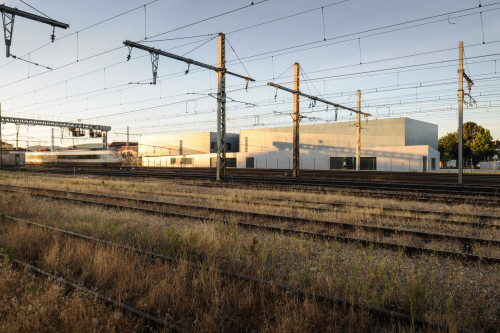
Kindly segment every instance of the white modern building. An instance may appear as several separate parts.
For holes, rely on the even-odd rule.
[[[371,120],[362,123],[361,146],[361,170],[396,171],[430,171],[439,169],[438,134],[438,125],[406,118]],[[300,125],[300,168],[321,170],[336,169],[354,169],[356,164],[356,128],[352,122]],[[292,150],[292,127],[281,127],[243,130],[238,134],[227,134],[228,150],[228,166],[242,168],[258,168],[291,169],[293,161]],[[174,134],[143,137],[139,142],[139,153],[142,157],[143,166],[159,166],[214,167],[216,156],[216,133],[205,133]]]

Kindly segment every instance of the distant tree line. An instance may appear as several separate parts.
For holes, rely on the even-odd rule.
[[[496,153],[493,139],[489,130],[482,127],[474,122],[467,122],[463,124],[463,155],[464,161],[470,161],[470,159],[475,166],[479,161],[487,160],[495,156]],[[440,160],[444,162],[458,158],[458,131],[448,133],[439,139],[438,144],[438,148],[441,155]]]

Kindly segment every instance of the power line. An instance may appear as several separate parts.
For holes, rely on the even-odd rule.
[[[145,4],[131,9],[116,15],[103,20],[85,27],[80,29],[76,31],[63,36],[55,40],[56,41],[61,40],[76,34],[94,27],[112,20],[129,13],[144,7],[160,0],[154,0]],[[52,42],[47,42],[23,55],[23,56],[20,57],[22,58],[26,57],[29,53],[33,53],[47,46],[52,44]],[[2,68],[14,62],[15,61],[12,61],[0,66],[0,68]]]
[[[173,32],[201,23],[220,17],[239,11],[253,6],[261,4],[268,1],[269,0],[263,0],[255,2],[253,0],[250,5],[243,6],[223,13],[219,14],[203,19],[184,25],[155,35],[149,37],[149,39],[164,35]],[[141,42],[145,40],[142,40],[138,42]]]
[[[37,12],[48,18],[52,20],[52,18],[47,15],[34,7],[30,5],[24,1],[22,0],[18,0],[21,2]]]
[[[344,0],[337,2],[328,4],[321,7],[317,7],[312,9],[303,11],[271,20],[241,28],[227,32],[226,35],[227,35],[247,30],[255,28],[261,26],[276,22],[290,18],[298,16],[312,12],[325,8],[337,5],[346,2],[350,1],[348,0]]]

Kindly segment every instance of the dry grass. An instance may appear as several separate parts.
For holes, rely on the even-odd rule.
[[[28,273],[14,269],[4,261],[0,261],[0,332],[89,332],[125,332],[140,331],[143,325],[142,321],[106,307],[95,300],[77,292],[67,294],[66,290],[59,284],[42,278],[38,278]]]
[[[386,307],[396,306],[407,313],[448,323],[452,329],[458,327],[479,330],[493,330],[499,326],[500,270],[498,266],[484,266],[426,256],[410,257],[397,252],[332,242],[325,242],[240,230],[231,225],[219,223],[196,223],[188,219],[172,219],[127,212],[118,212],[97,207],[84,207],[33,198],[26,195],[2,195],[0,197],[0,212],[155,251],[259,277],[334,296]],[[213,331],[217,324],[232,332],[228,322],[235,321],[241,330],[276,331],[324,330],[329,331],[349,330],[354,331],[373,330],[369,317],[362,313],[351,313],[336,309],[335,313],[310,301],[303,302],[271,290],[241,285],[234,286],[216,276],[210,276],[212,294],[204,289],[196,289],[198,293],[189,293],[183,284],[175,285],[175,290],[168,291],[167,295],[179,296],[194,307],[185,310],[185,304],[162,305],[164,295],[158,290],[150,304],[153,311],[158,308],[173,311],[178,307],[186,311],[173,318],[200,331]],[[237,190],[231,191],[215,188],[205,188],[190,184],[163,181],[151,182],[74,178],[29,177],[29,184],[25,175],[11,180],[0,173],[1,183],[9,181],[21,185],[37,186],[109,194],[126,193],[130,196],[145,197],[139,192],[158,193],[153,197],[173,199],[169,192],[180,192],[205,196],[204,202],[213,206],[217,203],[215,196],[246,198],[255,197],[272,197],[272,191]],[[105,264],[85,269],[75,268],[85,264],[82,250],[76,251],[75,241],[67,248],[52,249],[52,268],[77,280],[81,279],[108,290],[122,290],[116,286],[127,286],[106,277],[110,274],[116,279],[123,275],[133,280],[136,267],[142,266],[154,271],[148,264],[123,254],[103,254]],[[38,259],[41,244],[54,244],[53,235],[38,232],[26,239],[20,235],[11,237],[12,243],[24,257]],[[149,285],[169,286],[172,282],[163,280],[169,271],[180,272],[172,279],[182,278],[198,288],[200,283],[200,272],[193,272],[186,268],[169,267],[166,271],[139,282]],[[337,194],[321,197],[305,193],[276,193],[275,197],[316,200],[348,200]],[[144,285],[127,282],[135,288],[125,290],[128,296],[144,295]],[[110,273],[115,265],[128,267],[119,273]],[[71,252],[71,261],[62,261],[57,257]],[[248,319],[258,322],[260,326],[243,326]],[[247,311],[268,312],[273,314],[253,314],[249,319]],[[425,207],[421,204],[403,203],[409,207]],[[402,328],[389,325],[383,329],[398,330]],[[0,244],[4,244],[5,235],[4,231],[0,235]],[[396,201],[383,200],[382,204],[397,204]],[[138,298],[131,298],[137,304],[143,304]],[[251,305],[232,307],[241,302]],[[216,308],[205,314],[207,306]],[[372,204],[380,206],[379,201],[373,199]],[[223,315],[213,311],[222,308]],[[197,298],[203,299],[207,303],[198,303]]]
[[[132,253],[86,242],[62,237],[52,232],[46,232],[16,224],[3,224],[0,229],[2,233],[2,247],[7,248],[23,260],[34,261],[48,270],[65,278],[94,288],[110,296],[166,319],[179,325],[196,331],[213,332],[256,331],[284,332],[313,331],[369,331],[373,328],[395,330],[394,324],[373,322],[368,314],[362,311],[355,312],[335,306],[327,307],[313,299],[302,300],[292,294],[284,293],[272,287],[252,284],[227,279],[211,271],[194,268],[183,263],[177,264],[168,264],[152,261]],[[27,244],[36,251],[26,256],[23,251],[27,246],[21,244]]]

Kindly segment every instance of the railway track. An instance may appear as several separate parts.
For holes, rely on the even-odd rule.
[[[243,185],[257,187],[268,187],[288,189],[292,187],[298,189],[314,190],[320,193],[326,190],[344,190],[353,195],[377,198],[395,198],[402,200],[443,202],[447,204],[466,203],[477,205],[498,205],[500,201],[500,187],[484,186],[461,186],[440,184],[389,182],[372,181],[320,179],[310,178],[301,178],[293,179],[280,177],[246,176],[235,175],[228,177],[226,183],[213,183],[209,186],[237,187]],[[216,179],[212,174],[200,173],[187,173],[191,171],[178,172],[170,171],[153,171],[109,169],[104,170],[70,169],[48,169],[51,173],[74,174],[81,174],[101,176],[141,178],[153,177],[160,178],[175,178],[205,180],[210,181]],[[19,169],[25,171],[35,170],[45,173],[46,169]]]
[[[268,280],[261,279],[246,275],[220,269],[209,266],[201,266],[200,262],[182,260],[162,254],[134,247],[73,232],[13,217],[2,215],[0,221],[8,221],[14,223],[22,223],[29,226],[59,233],[65,236],[90,242],[99,243],[111,247],[133,252],[144,257],[148,257],[152,260],[158,259],[164,262],[173,263],[177,263],[181,262],[189,264],[192,268],[201,269],[203,268],[209,271],[213,271],[225,277],[229,278],[266,286],[271,286],[285,293],[291,293],[305,299],[313,299],[316,301],[322,302],[326,305],[340,305],[347,309],[354,309],[363,311],[367,311],[376,318],[380,318],[386,320],[395,320],[421,327],[428,327],[436,329],[448,330],[448,324],[431,321],[413,316],[396,310],[383,308],[357,302],[297,288],[292,286]],[[8,258],[17,265],[28,269],[36,273],[55,280],[71,288],[76,289],[98,298],[107,303],[132,313],[147,320],[155,323],[164,325],[172,330],[182,332],[187,332],[185,329],[142,311],[101,294],[90,289],[76,284],[63,278],[54,275],[29,263],[16,259]],[[1,257],[6,258],[5,254],[0,253]],[[464,330],[458,330],[461,332],[469,332]]]
[[[408,182],[432,184],[455,185],[457,182],[457,174],[452,172],[407,172],[385,171],[371,171],[335,170],[309,170],[305,169],[300,171],[303,178],[318,178],[325,179],[373,181],[394,182]],[[183,167],[185,168],[167,167],[133,167],[121,166],[115,170],[134,171],[164,172],[186,174],[196,174],[210,176],[215,176],[215,169],[211,168]],[[260,176],[284,178],[292,174],[292,169],[257,169],[235,168],[228,168],[226,173],[230,176]],[[471,173],[463,173],[464,184],[469,185],[475,185],[500,186],[500,173],[495,174]],[[39,169],[52,170],[55,168],[49,168],[41,166],[31,166],[32,169]],[[87,165],[85,169],[102,170],[102,168],[89,167]]]
[[[0,252],[0,258],[12,263],[19,267],[30,271],[37,275],[56,281],[71,290],[76,290],[95,298],[103,302],[107,305],[130,313],[139,318],[143,319],[157,328],[167,328],[173,331],[183,333],[189,333],[190,331],[180,327],[165,320],[140,310],[132,306],[93,290],[87,287],[77,284],[59,276],[57,276],[41,268],[27,262],[18,259],[12,258],[9,256]]]
[[[176,203],[162,202],[133,198],[102,195],[88,193],[41,189],[37,190],[31,189],[28,194],[40,197],[77,203],[103,206],[108,208],[128,210],[152,214],[219,222],[221,217],[210,217],[205,214],[197,215],[191,211],[219,213],[225,216],[230,215],[248,218],[285,221],[295,224],[312,225],[310,224],[332,227],[343,230],[352,231],[361,230],[366,232],[379,233],[386,235],[403,235],[420,238],[424,242],[431,240],[450,241],[457,242],[462,245],[462,252],[433,249],[424,247],[350,236],[339,234],[332,235],[325,232],[314,232],[295,229],[278,227],[264,224],[245,221],[239,221],[235,223],[239,227],[248,229],[319,239],[349,243],[356,243],[366,246],[372,246],[399,251],[403,251],[409,255],[427,254],[443,257],[451,257],[462,260],[492,264],[500,263],[500,258],[484,256],[471,253],[473,244],[480,244],[485,246],[496,247],[500,246],[500,240],[495,240],[447,234],[425,232],[402,229],[350,223],[307,219],[294,217],[217,208]],[[21,192],[27,189],[10,189],[4,188],[3,191],[10,192]],[[137,204],[149,205],[156,208],[136,207]],[[120,204],[124,202],[134,202],[134,206]],[[168,210],[159,210],[157,206],[171,208]],[[86,199],[90,196],[104,201]],[[180,212],[172,209],[183,209],[188,212]],[[78,195],[85,198],[76,198]],[[67,197],[68,194],[75,197]]]
[[[500,221],[500,216],[484,214],[476,214],[438,211],[418,209],[409,209],[397,207],[373,206],[368,206],[361,204],[357,204],[338,202],[310,201],[304,200],[293,200],[278,198],[264,198],[250,197],[241,199],[218,197],[217,201],[248,203],[249,201],[253,204],[257,204],[279,208],[291,205],[293,208],[324,212],[349,213],[353,211],[344,208],[365,208],[377,210],[381,210],[381,213],[369,212],[363,212],[367,215],[398,219],[409,219],[419,221],[432,221],[442,224],[459,225],[474,228],[485,228],[500,229],[500,224],[487,223],[486,221]],[[137,193],[147,195],[162,195],[181,197],[188,199],[199,199],[202,197],[194,195],[178,192],[174,193],[138,191]],[[404,213],[441,216],[441,218],[426,217],[418,216],[412,216],[390,213],[396,211]],[[470,222],[448,219],[443,217],[463,217],[478,220],[478,222]],[[363,220],[362,223],[368,223],[368,220]]]

